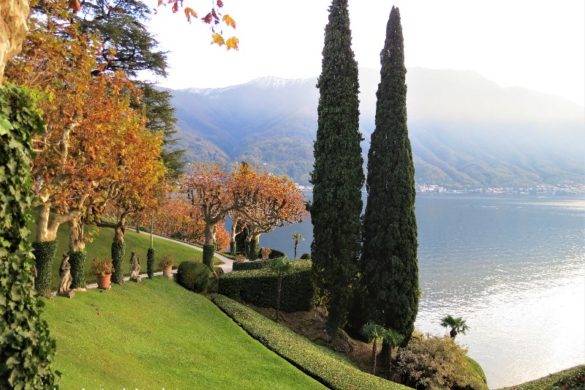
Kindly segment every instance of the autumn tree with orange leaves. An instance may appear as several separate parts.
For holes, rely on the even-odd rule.
[[[63,1],[43,2],[43,16],[33,15],[29,21],[29,33],[20,54],[6,68],[6,78],[15,83],[39,90],[44,97],[38,102],[44,113],[46,130],[32,140],[36,154],[33,164],[33,181],[39,209],[36,226],[37,230],[36,241],[33,246],[37,263],[37,277],[35,283],[41,293],[47,294],[50,287],[50,267],[56,247],[55,239],[60,225],[78,217],[89,196],[88,190],[94,188],[94,182],[84,175],[86,167],[79,158],[76,147],[81,124],[89,113],[86,105],[90,100],[91,72],[95,63],[92,52],[95,42],[79,33],[75,25],[68,20],[68,14]]]
[[[230,190],[231,185],[230,176],[226,170],[214,163],[210,163],[199,162],[193,164],[188,172],[183,179],[182,186],[192,204],[200,209],[205,225],[204,230],[203,253],[203,262],[212,269],[213,257],[215,251],[214,242],[214,233],[216,225],[224,220],[229,211],[233,209],[233,201],[232,194]]]
[[[50,267],[55,248],[55,239],[59,226],[67,221],[70,225],[70,253],[74,287],[84,287],[84,249],[85,245],[84,224],[90,216],[89,211],[101,210],[110,200],[125,203],[125,208],[142,207],[143,199],[136,199],[139,192],[146,199],[149,192],[144,190],[158,180],[161,168],[157,160],[160,155],[160,136],[144,132],[144,116],[132,108],[132,103],[140,94],[122,72],[111,72],[93,78],[92,71],[95,66],[96,41],[80,34],[75,23],[69,18],[63,1],[44,1],[41,15],[33,15],[30,22],[30,31],[22,52],[7,69],[7,76],[10,80],[39,90],[44,94],[40,104],[45,113],[46,131],[32,141],[37,152],[33,166],[33,177],[39,201],[39,212],[37,220],[37,242],[33,244],[37,258],[37,277],[41,291],[45,293],[50,286]]]
[[[242,162],[234,173],[231,186],[233,193],[234,208],[239,216],[238,223],[244,225],[247,231],[246,242],[246,253],[248,258],[253,259],[258,257],[260,235],[269,232],[275,228],[289,224],[301,222],[307,214],[305,202],[302,192],[291,179],[285,176],[275,176],[265,172],[258,172],[249,165]]]

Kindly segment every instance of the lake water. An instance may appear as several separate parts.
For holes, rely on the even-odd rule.
[[[472,328],[467,335],[460,335],[456,338],[484,368],[490,388],[516,384],[585,362],[585,200],[558,197],[441,195],[418,194],[416,208],[418,226],[420,282],[423,293],[416,325],[422,332],[441,335],[446,331],[438,324],[444,315],[462,316]],[[261,245],[285,250],[292,259],[293,243],[291,236],[294,231],[302,232],[306,240],[299,243],[298,255],[309,251],[313,228],[309,220],[299,224],[281,228],[262,236]]]

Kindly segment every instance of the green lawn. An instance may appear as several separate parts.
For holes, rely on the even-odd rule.
[[[296,389],[311,389],[324,387],[254,340],[206,298],[183,289],[173,282],[160,277],[138,283],[126,283],[104,292],[96,290],[76,294],[73,299],[57,298],[47,300],[43,316],[48,321],[52,335],[57,341],[57,354],[54,368],[64,373],[60,382],[62,389],[136,389]]]
[[[113,229],[105,228],[98,228],[94,226],[86,226],[86,235],[89,239],[86,245],[87,258],[86,263],[86,282],[91,283],[96,282],[96,277],[91,271],[91,260],[94,258],[106,258],[111,259],[111,245],[114,233]],[[173,259],[174,265],[177,266],[181,261],[189,260],[202,261],[202,253],[194,249],[178,243],[157,238],[154,239],[155,256],[155,266],[158,267],[158,262],[161,257],[165,255],[170,255]],[[146,273],[146,254],[150,244],[150,235],[144,232],[139,234],[134,231],[136,230],[127,229],[125,236],[126,248],[123,265],[125,275],[129,275],[130,271],[130,259],[131,251],[135,251],[139,257],[142,265],[142,271]],[[58,289],[59,283],[59,268],[63,253],[68,253],[69,237],[69,227],[67,223],[60,227],[57,240],[58,243],[53,265],[52,286],[54,290]],[[215,263],[222,263],[216,257]]]

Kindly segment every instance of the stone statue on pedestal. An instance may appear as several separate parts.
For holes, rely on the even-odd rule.
[[[137,282],[141,282],[140,270],[141,272],[141,267],[139,259],[135,252],[132,252],[130,261],[131,263],[131,267],[130,280]]]
[[[60,267],[59,273],[61,278],[58,293],[58,295],[70,298],[73,297],[74,293],[70,288],[72,283],[72,278],[70,270],[71,270],[71,266],[69,261],[69,257],[67,254],[63,254],[63,258]]]

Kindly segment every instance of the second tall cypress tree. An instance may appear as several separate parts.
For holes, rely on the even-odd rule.
[[[403,37],[399,10],[393,6],[388,23],[385,45],[381,55],[381,81],[377,90],[376,127],[372,135],[368,159],[368,172],[367,181],[368,199],[364,218],[363,249],[361,262],[362,274],[362,284],[365,288],[369,319],[404,334],[406,343],[413,331],[418,305],[417,228],[415,214],[415,189],[413,161],[407,126],[406,93],[406,69],[404,63],[404,52]]]
[[[362,208],[361,190],[364,180],[360,142],[362,138],[359,129],[359,93],[358,70],[351,46],[351,36],[347,0],[333,0],[325,33],[325,42],[323,51],[322,70],[318,83],[320,93],[317,137],[314,147],[315,161],[311,181],[314,186],[311,213],[314,228],[313,235],[312,252],[314,280],[317,288],[328,297],[328,316],[327,329],[328,333],[333,336],[337,334],[337,330],[345,324],[351,296],[351,288],[356,276],[360,245],[360,216]]]

